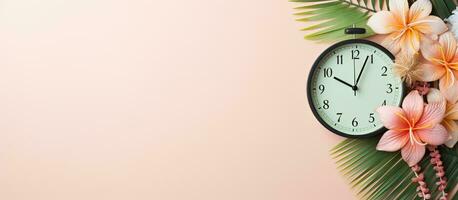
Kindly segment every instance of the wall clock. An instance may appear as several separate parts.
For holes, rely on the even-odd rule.
[[[380,45],[371,41],[359,39],[350,39],[335,44],[325,50],[314,63],[309,74],[307,88],[307,93],[309,104],[314,115],[322,125],[334,133],[346,137],[367,137],[382,133],[386,130],[381,123],[375,110],[379,107],[385,105],[399,106],[404,96],[405,90],[402,80],[393,74],[394,56],[386,49]],[[360,28],[351,28],[346,30],[346,33],[354,34],[366,32]]]

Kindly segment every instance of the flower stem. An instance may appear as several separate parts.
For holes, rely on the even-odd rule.
[[[428,150],[430,151],[431,160],[430,160],[432,165],[434,165],[434,167],[433,167],[436,172],[436,177],[440,180],[435,184],[438,186],[438,190],[441,191],[441,196],[440,200],[447,200],[447,198],[448,194],[445,191],[445,189],[447,185],[447,178],[446,178],[444,169],[443,164],[440,158],[441,158],[441,155],[436,146],[428,146]]]
[[[420,172],[421,168],[418,164],[417,164],[412,167],[411,168],[414,173],[416,177],[412,179],[412,182],[420,184],[419,185],[417,188],[418,196],[422,198],[424,199],[422,200],[426,200],[431,198],[430,190],[428,188],[425,181],[424,180],[424,174]]]

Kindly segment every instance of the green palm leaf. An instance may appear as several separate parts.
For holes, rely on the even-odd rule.
[[[344,29],[353,26],[366,28],[367,33],[356,37],[367,37],[374,34],[372,30],[366,25],[368,19],[372,13],[382,9],[388,4],[388,0],[311,0],[290,0],[293,2],[308,3],[295,9],[300,11],[294,15],[299,16],[298,21],[307,22],[313,22],[314,24],[303,29],[303,31],[307,31],[308,33],[305,37],[305,39],[313,40],[323,42],[328,42],[353,38],[353,35],[344,35]]]
[[[449,17],[452,13],[453,10],[456,9],[456,5],[454,1],[452,0],[431,0],[431,2],[433,6],[433,14],[440,17],[440,18],[445,19]]]
[[[352,187],[357,190],[358,196],[362,199],[375,200],[410,199],[416,199],[417,194],[416,189],[417,185],[410,181],[415,176],[408,166],[402,159],[399,153],[393,153],[377,151],[375,148],[380,137],[368,139],[349,139],[345,140],[336,146],[330,151],[336,161],[338,168],[349,181]],[[444,147],[439,147],[446,170],[446,176],[449,177],[447,191],[451,191],[456,187],[458,180],[458,152],[457,147],[451,149]],[[433,197],[440,195],[436,185],[435,171],[429,161],[430,157],[426,155],[420,164],[425,173],[426,181]],[[452,199],[458,199],[457,195]]]

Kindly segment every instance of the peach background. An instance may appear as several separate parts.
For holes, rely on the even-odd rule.
[[[145,0],[0,0],[0,14],[0,199],[5,200],[119,200],[237,200],[355,199],[327,152],[341,139],[325,130],[313,119],[305,97],[306,75],[312,62],[327,45],[317,45],[302,39],[304,34],[298,30],[305,25],[294,20],[293,11],[294,4],[286,1],[236,0],[232,1],[216,0],[174,1]]]

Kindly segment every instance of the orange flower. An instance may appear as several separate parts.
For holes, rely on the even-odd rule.
[[[372,28],[376,34],[390,34],[383,40],[383,45],[387,47],[392,53],[396,54],[401,50],[406,53],[411,55],[417,53],[420,48],[420,42],[425,35],[436,39],[438,35],[446,31],[447,27],[441,19],[435,16],[430,16],[432,9],[432,3],[428,0],[419,0],[413,3],[409,10],[408,0],[390,0],[389,3],[390,11],[380,11],[374,14],[368,21],[368,26]]]
[[[446,108],[445,112],[444,117],[441,123],[447,130],[449,134],[449,139],[445,143],[448,147],[452,148],[458,141],[458,123],[457,125],[458,117],[458,96],[456,96],[452,99],[446,99]],[[431,89],[427,96],[428,102],[429,103],[435,103],[439,102],[444,101],[444,97],[443,96],[439,90],[434,88],[431,88]]]
[[[422,81],[430,82],[431,81],[439,80],[439,86],[440,90],[446,98],[447,100],[456,99],[458,96],[458,81],[456,81],[458,74],[458,65],[457,42],[452,33],[451,32],[447,32],[440,36],[438,42],[431,41],[425,42],[421,45],[421,49],[423,56],[428,62],[424,63],[420,66],[423,70],[423,76],[421,77]],[[456,102],[455,100],[450,102]]]

